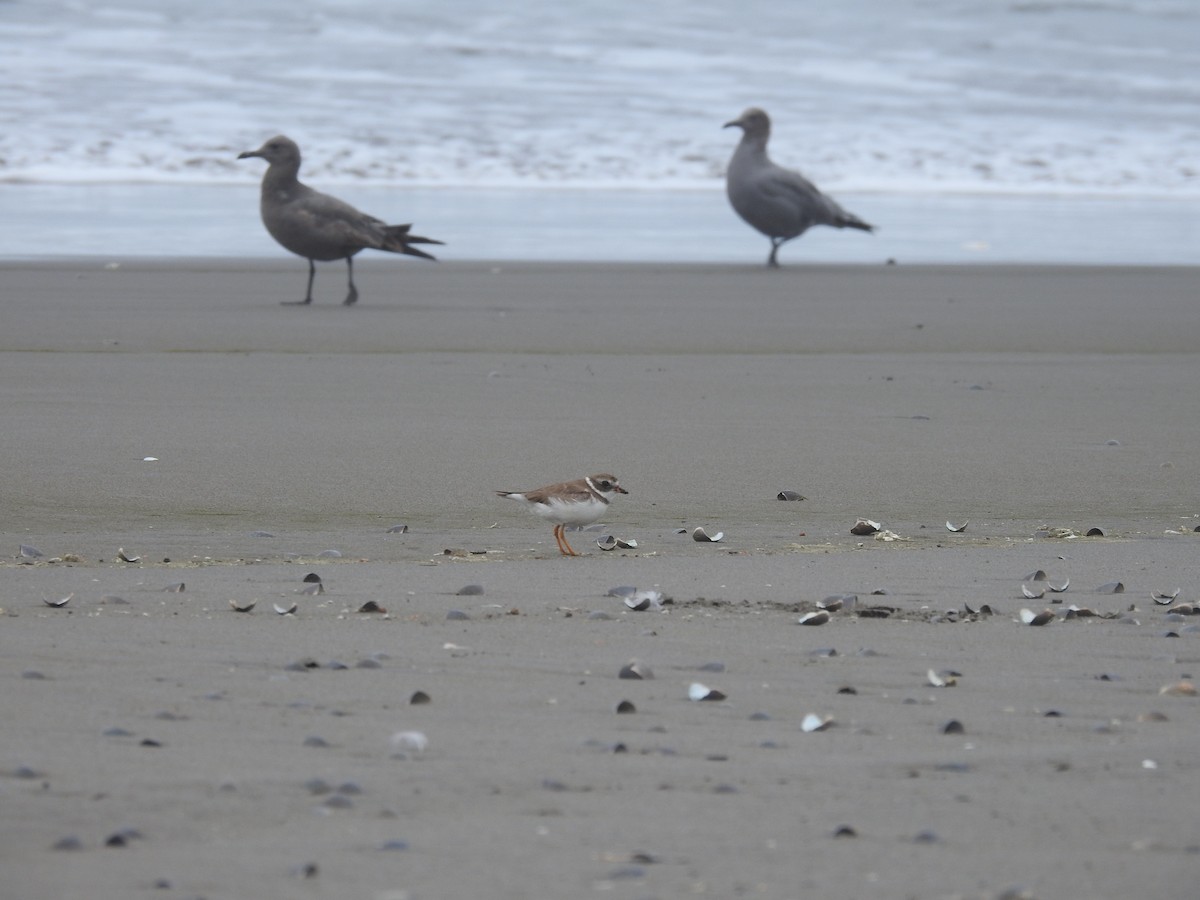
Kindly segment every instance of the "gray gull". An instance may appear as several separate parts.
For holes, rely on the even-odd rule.
[[[743,128],[743,136],[730,161],[726,180],[727,194],[733,208],[743,220],[770,239],[772,246],[767,265],[778,268],[777,252],[782,244],[801,235],[812,225],[825,225],[841,228],[849,227],[871,232],[874,227],[845,210],[799,173],[777,165],[768,157],[767,146],[770,134],[770,120],[766,112],[758,108],[748,108],[737,118],[723,126]]]
[[[358,292],[353,280],[352,257],[360,251],[368,248],[431,259],[435,257],[410,245],[415,244],[440,244],[444,242],[410,234],[411,225],[389,225],[332,196],[315,191],[297,180],[302,157],[297,143],[282,135],[270,139],[258,149],[239,154],[238,159],[260,157],[270,164],[262,180],[261,215],[267,231],[284,248],[309,260],[309,275],[306,297],[299,304],[311,304],[316,261],[347,260],[349,290],[344,303],[349,306],[358,300]]]

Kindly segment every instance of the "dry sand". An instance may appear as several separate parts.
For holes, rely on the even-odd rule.
[[[357,268],[361,306],[341,308],[344,267],[321,266],[312,308],[280,307],[303,293],[303,262],[9,263],[0,266],[3,574],[0,578],[0,895],[23,900],[288,897],[393,900],[445,897],[1104,898],[1192,898],[1200,872],[1195,751],[1200,699],[1159,693],[1200,671],[1200,636],[1150,598],[1158,590],[1200,601],[1198,356],[1200,272],[1194,269],[921,268],[415,264],[365,258]],[[616,500],[607,530],[640,543],[636,552],[600,552],[593,533],[570,536],[585,557],[560,558],[547,525],[491,494],[600,471],[613,470],[631,493]],[[632,612],[605,591],[619,584],[659,589],[671,600],[662,611]],[[795,623],[824,596],[856,592],[859,605],[817,628]],[[1069,591],[1025,600],[1022,578],[1040,568]],[[902,540],[886,542],[848,533],[859,515],[879,521]],[[408,729],[428,736],[424,751],[393,753],[391,735]],[[721,544],[698,544],[675,531],[700,525],[727,533]],[[620,666],[636,657],[656,673],[651,681],[618,680]],[[1104,530],[1101,538],[1038,537],[1042,526]],[[1021,607],[1059,612],[1045,628],[1020,624]],[[725,692],[722,702],[688,701],[693,680]],[[1072,602],[1115,617],[1062,620]],[[801,731],[808,712],[834,718],[823,732]],[[325,594],[298,594],[309,571],[324,578]],[[928,670],[958,672],[956,686],[933,687]],[[21,562],[22,543],[45,555]]]

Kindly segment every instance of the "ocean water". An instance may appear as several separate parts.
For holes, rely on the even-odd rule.
[[[110,0],[0,0],[0,254],[264,255],[279,252],[259,230],[253,194],[263,164],[235,157],[278,132],[294,137],[305,151],[303,178],[382,217],[442,232],[460,257],[749,259],[766,244],[724,207],[722,174],[738,134],[720,127],[750,104],[764,107],[774,116],[773,157],[801,170],[854,211],[881,226],[878,237],[814,231],[785,250],[783,259],[946,259],[1195,262],[1200,187],[1200,4],[1188,0],[848,0],[827,4],[707,0],[522,1],[368,2],[364,0]]]

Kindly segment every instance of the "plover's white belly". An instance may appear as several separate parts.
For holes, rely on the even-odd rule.
[[[582,502],[569,502],[551,499],[545,502],[529,504],[537,515],[554,522],[569,525],[585,525],[594,523],[604,512],[609,505],[594,499]]]

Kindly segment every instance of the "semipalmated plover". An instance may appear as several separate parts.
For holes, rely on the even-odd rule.
[[[610,474],[596,474],[572,481],[545,486],[530,491],[516,492],[497,491],[497,496],[518,500],[534,513],[555,523],[554,535],[560,551],[564,555],[574,556],[579,555],[567,542],[564,532],[566,525],[584,526],[598,521],[608,508],[612,497],[618,494],[629,494],[620,486],[616,477]]]

